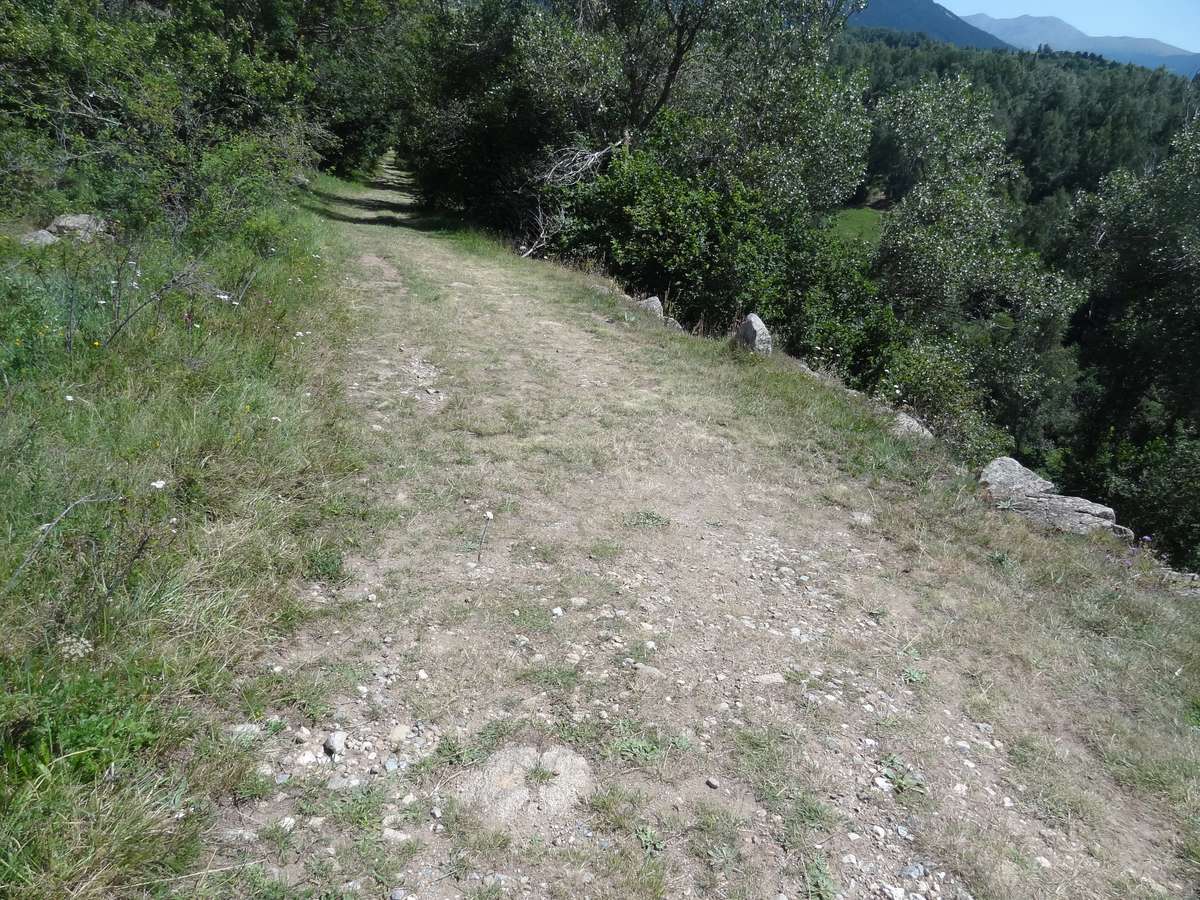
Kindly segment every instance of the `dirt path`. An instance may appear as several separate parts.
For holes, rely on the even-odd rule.
[[[379,459],[363,489],[382,512],[379,547],[348,564],[349,583],[308,586],[314,607],[328,611],[261,662],[264,673],[290,690],[259,739],[265,788],[222,812],[212,867],[254,863],[200,891],[243,896],[496,897],[1033,897],[1133,896],[1149,878],[1170,879],[1164,833],[1126,810],[1118,795],[1082,832],[1074,814],[1046,815],[1044,792],[1014,769],[1009,748],[971,704],[960,676],[935,664],[947,619],[933,615],[942,573],[917,543],[890,540],[874,521],[890,514],[868,478],[850,478],[813,433],[774,420],[745,387],[742,371],[719,347],[661,329],[614,304],[603,280],[516,258],[413,212],[390,169],[381,184],[327,202],[354,254],[347,286],[367,325],[355,341],[346,383]],[[810,386],[812,406],[854,427],[864,415],[822,386]]]

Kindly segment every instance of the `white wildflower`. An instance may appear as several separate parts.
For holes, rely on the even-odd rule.
[[[64,635],[58,640],[57,645],[60,653],[64,656],[75,659],[81,659],[91,654],[94,649],[93,645],[88,639],[70,635]]]
[[[160,479],[150,483],[150,486],[156,490],[163,490],[166,486],[166,481]]]

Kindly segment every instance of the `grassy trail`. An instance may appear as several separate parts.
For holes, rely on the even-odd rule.
[[[604,279],[513,256],[495,243],[415,210],[396,170],[372,185],[315,195],[351,253],[344,290],[361,323],[343,378],[373,459],[362,488],[379,511],[373,552],[347,562],[345,578],[315,578],[302,588],[316,619],[266,653],[247,685],[262,694],[262,789],[227,805],[211,835],[207,869],[186,891],[211,896],[531,897],[918,897],[1180,897],[1191,874],[1182,845],[1196,753],[1172,711],[1178,695],[1149,688],[1191,647],[1179,627],[1183,599],[1143,593],[1131,570],[1110,561],[1115,546],[1040,535],[983,507],[939,452],[897,439],[862,401],[787,364],[736,357],[720,343],[674,334],[625,308]]]

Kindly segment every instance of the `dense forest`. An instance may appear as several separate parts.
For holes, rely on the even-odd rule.
[[[1012,188],[1022,216],[1022,241],[1043,252],[1053,250],[1056,225],[1068,212],[1078,190],[1095,191],[1105,176],[1118,169],[1140,172],[1164,158],[1176,133],[1197,111],[1198,94],[1189,81],[1168,72],[1108,62],[1094,55],[1043,51],[1036,53],[1000,53],[959,48],[914,35],[882,30],[852,29],[834,45],[833,63],[846,71],[865,70],[870,74],[866,102],[870,107],[889,94],[918,85],[921,81],[965,73],[976,87],[987,90],[996,124],[1005,136],[1005,151],[1021,165],[1020,177]],[[865,189],[869,185],[899,198],[910,188],[906,172],[881,119],[876,119]]]

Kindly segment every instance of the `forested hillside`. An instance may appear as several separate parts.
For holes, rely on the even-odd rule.
[[[956,46],[989,49],[1010,49],[1010,45],[999,37],[953,14],[949,9],[933,0],[875,0],[850,17],[850,24],[857,27],[889,29],[895,33],[917,34],[933,40],[945,42]]]
[[[1083,54],[1051,52],[1027,53],[978,52],[891,31],[858,29],[848,32],[834,46],[833,63],[848,71],[869,71],[867,104],[926,80],[965,73],[978,88],[986,89],[997,125],[1005,136],[1005,151],[1022,166],[1013,198],[1022,205],[1026,225],[1034,229],[1025,235],[1039,249],[1047,248],[1056,218],[1066,215],[1077,191],[1094,191],[1106,175],[1117,169],[1141,171],[1162,159],[1180,128],[1196,111],[1197,95],[1189,80],[1136,66],[1108,63]],[[893,195],[902,195],[907,187],[902,162],[881,122],[877,122],[866,183]]]
[[[1200,72],[1200,55],[1154,39],[1126,37],[1092,37],[1058,18],[1026,15],[1008,19],[991,17],[984,14],[964,16],[964,21],[1002,39],[1014,47],[1030,50],[1045,48],[1097,55],[1118,63],[1131,63],[1151,69],[1163,68],[1189,78]]]

